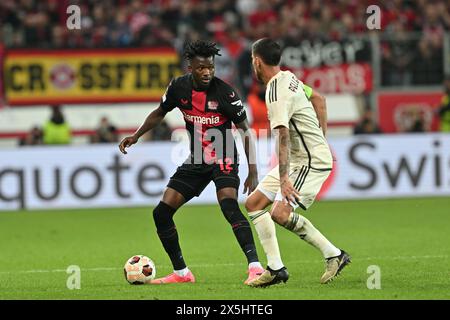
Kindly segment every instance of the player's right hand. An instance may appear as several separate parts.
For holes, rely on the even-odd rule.
[[[125,149],[131,146],[136,143],[137,143],[138,139],[134,136],[127,136],[120,142],[119,147],[120,151],[124,154],[128,154],[127,153]]]
[[[290,202],[295,203],[297,199],[299,200],[300,195],[298,191],[294,188],[291,181],[287,178],[288,179],[282,179],[281,182],[281,192],[283,199],[283,203],[288,204],[290,204]]]

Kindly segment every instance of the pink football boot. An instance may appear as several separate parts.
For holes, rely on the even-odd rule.
[[[263,268],[257,267],[253,267],[248,270],[248,275],[249,273],[247,280],[243,283],[247,285],[249,282],[255,279],[261,275],[265,270]]]
[[[192,272],[190,271],[185,275],[187,276],[180,276],[175,273],[172,273],[162,278],[154,279],[149,282],[152,284],[160,284],[181,283],[186,283],[190,282],[191,283],[195,283],[195,278]]]

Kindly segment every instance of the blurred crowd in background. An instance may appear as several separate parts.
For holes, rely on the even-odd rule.
[[[404,0],[379,1],[351,0],[216,0],[212,1],[204,0],[51,0],[44,1],[26,0],[2,0],[0,4],[0,17],[2,36],[7,47],[75,48],[84,47],[92,48],[105,47],[155,46],[167,45],[178,47],[187,40],[199,38],[210,38],[224,45],[231,45],[233,54],[238,54],[243,42],[250,41],[265,36],[295,42],[301,39],[313,39],[340,40],[353,34],[367,33],[366,21],[367,17],[366,10],[369,5],[376,4],[381,8],[381,27],[384,32],[392,35],[403,43],[405,31],[421,32],[421,46],[434,48],[442,45],[443,32],[450,27],[450,1]],[[66,28],[66,8],[73,3],[81,7],[81,30],[71,31]],[[386,49],[386,56],[402,55],[400,51]]]
[[[382,42],[382,83],[386,85],[441,84],[443,79],[442,47],[444,33],[450,27],[450,0],[393,0],[389,1],[333,0],[189,0],[49,0],[45,1],[27,0],[2,0],[0,4],[0,36],[7,47],[52,48],[150,47],[155,46],[171,46],[181,51],[186,41],[202,38],[214,39],[225,49],[227,58],[238,62],[251,41],[266,36],[278,39],[285,45],[295,45],[304,40],[321,41],[341,41],[349,37],[368,34],[366,8],[373,3],[381,7],[381,27],[386,40]],[[68,30],[66,26],[66,7],[72,4],[78,5],[81,10],[81,30]]]
[[[181,52],[185,42],[201,38],[212,39],[222,46],[222,56],[217,61],[217,76],[229,79],[239,90],[245,100],[252,104],[264,103],[264,89],[256,86],[251,81],[252,74],[249,47],[253,40],[266,36],[277,39],[284,45],[299,45],[303,40],[318,41],[340,41],[357,36],[370,37],[371,32],[366,25],[367,15],[366,10],[369,5],[376,4],[381,8],[381,36],[380,45],[381,75],[380,84],[388,86],[441,85],[445,80],[443,51],[444,33],[450,29],[450,0],[402,0],[380,1],[352,0],[216,0],[212,1],[204,0],[51,0],[44,1],[26,0],[1,0],[0,5],[0,38],[6,48],[102,48],[171,46]],[[66,26],[67,8],[71,3],[81,7],[81,30],[68,30]],[[361,121],[355,128],[355,133],[379,132],[371,109],[362,115]],[[449,112],[449,88],[446,92],[447,100],[443,100],[441,117]],[[411,131],[423,131],[418,117],[417,124]],[[109,127],[106,119],[101,121],[100,128]],[[93,137],[92,142],[103,142],[103,137]],[[106,140],[117,140],[117,134],[111,134]],[[266,114],[255,114],[255,119]]]

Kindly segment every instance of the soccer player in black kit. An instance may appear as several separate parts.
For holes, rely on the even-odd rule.
[[[215,182],[217,198],[222,212],[231,226],[238,242],[248,261],[248,277],[245,284],[260,275],[264,270],[259,262],[250,225],[240,209],[237,200],[240,182],[238,174],[238,157],[231,129],[232,121],[241,131],[248,132],[249,126],[244,108],[240,99],[234,89],[223,81],[214,76],[214,57],[220,55],[215,43],[201,40],[187,44],[184,55],[188,62],[189,73],[172,80],[161,100],[160,106],[149,115],[134,135],[124,138],[119,145],[120,151],[126,155],[125,149],[136,143],[141,136],[162,121],[166,114],[175,108],[179,108],[183,115],[190,138],[191,154],[170,179],[162,199],[152,212],[158,235],[173,265],[174,272],[165,277],[151,280],[152,284],[195,282],[195,277],[185,264],[179,243],[178,234],[173,219],[174,214],[182,205],[201,193],[211,181]],[[250,154],[254,149],[254,141],[249,133],[242,136],[248,163],[249,174],[244,184],[244,193],[254,191],[258,183],[257,165],[250,160]]]

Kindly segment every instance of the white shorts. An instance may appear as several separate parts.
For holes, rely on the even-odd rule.
[[[323,184],[331,173],[331,170],[318,170],[311,168],[307,165],[298,165],[292,167],[289,176],[294,187],[300,194],[300,200],[295,203],[290,202],[290,205],[295,209],[299,207],[306,211],[313,203]],[[277,165],[268,173],[258,185],[256,189],[264,194],[267,198],[273,202],[282,200],[281,190],[280,189],[279,168]]]

